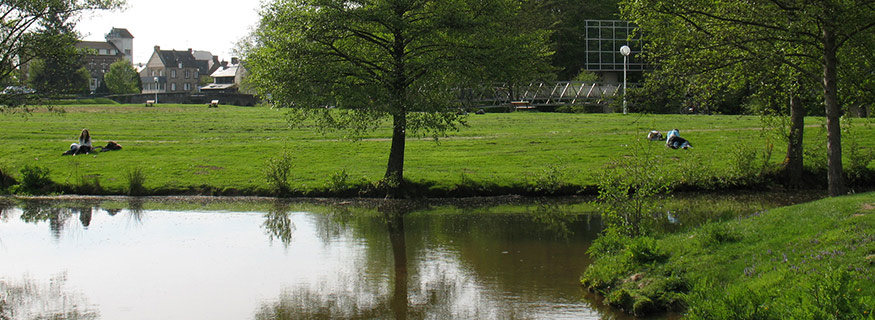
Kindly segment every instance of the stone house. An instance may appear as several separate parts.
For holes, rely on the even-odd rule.
[[[119,60],[124,59],[129,62],[133,62],[133,36],[127,29],[114,27],[105,37],[106,41],[78,41],[75,46],[80,49],[87,49],[92,51],[84,57],[84,65],[90,74],[89,86],[91,91],[96,91],[103,81],[105,73],[107,73],[111,64]]]
[[[223,61],[220,67],[209,76],[213,78],[213,83],[210,84],[201,88],[202,91],[223,92],[228,93],[235,93],[239,91],[243,80],[248,74],[248,72],[238,58],[232,58],[230,65],[227,61]]]
[[[201,72],[199,68],[199,63],[195,58],[190,48],[186,51],[166,50],[161,50],[159,46],[155,46],[153,53],[143,69],[140,73],[141,80],[143,84],[143,93],[198,92],[198,82]]]

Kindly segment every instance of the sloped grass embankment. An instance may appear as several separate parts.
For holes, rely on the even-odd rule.
[[[596,260],[584,273],[581,280],[584,286],[604,296],[607,303],[639,316],[667,310],[684,311],[689,319],[873,319],[875,310],[875,192],[855,195],[829,198],[809,203],[779,208],[728,221],[709,223],[688,232],[670,235],[660,238],[642,237],[631,239],[611,234],[601,236],[588,251]]]

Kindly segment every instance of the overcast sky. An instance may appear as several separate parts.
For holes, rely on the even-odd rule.
[[[128,29],[133,36],[134,63],[145,63],[151,55],[156,44],[163,50],[184,50],[191,49],[209,51],[218,56],[220,60],[231,60],[232,50],[237,41],[248,34],[257,24],[261,0],[127,0],[127,8],[122,11],[102,11],[84,15],[77,25],[77,29],[87,41],[105,41],[104,36],[114,27]]]

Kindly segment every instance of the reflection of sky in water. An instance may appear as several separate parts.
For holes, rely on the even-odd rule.
[[[323,215],[293,212],[289,216],[294,226],[291,243],[286,246],[279,240],[271,240],[262,225],[265,221],[265,213],[188,212],[147,211],[138,216],[125,209],[113,217],[101,209],[94,209],[88,228],[74,213],[65,223],[57,238],[50,230],[50,222],[26,223],[20,220],[21,210],[13,208],[0,223],[0,280],[11,282],[20,279],[44,283],[60,274],[66,274],[65,289],[80,294],[88,304],[97,308],[102,319],[250,319],[270,308],[280,311],[329,314],[351,318],[393,318],[392,301],[398,294],[394,287],[395,272],[392,247],[384,223],[365,223],[357,227],[335,225]],[[493,254],[506,256],[485,263],[476,262],[479,251],[463,253],[479,246],[479,242],[470,238],[463,244],[448,242],[433,244],[429,235],[406,228],[408,269],[407,314],[414,318],[599,318],[580,302],[577,292],[538,292],[555,285],[555,270],[544,270],[564,261],[523,262],[529,257],[516,257],[517,247],[501,253],[504,243],[483,245]],[[541,245],[509,241],[523,251],[543,251],[556,244],[548,241]],[[575,279],[583,269],[578,261],[566,271],[566,278]],[[583,256],[579,245],[567,250]],[[507,281],[530,273],[530,278]],[[546,283],[538,284],[539,274]]]

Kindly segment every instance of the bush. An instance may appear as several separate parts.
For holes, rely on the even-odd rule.
[[[608,228],[592,242],[591,246],[587,250],[587,252],[593,259],[618,253],[624,250],[629,239],[623,235],[617,230],[613,228]]]
[[[329,183],[329,192],[341,192],[350,189],[349,180],[349,176],[345,169],[342,170],[331,175]]]
[[[16,184],[17,184],[17,182],[9,170],[7,170],[4,166],[0,166],[0,190],[4,190]]]
[[[264,172],[269,188],[270,186],[271,191],[278,195],[283,195],[287,194],[291,191],[288,181],[289,175],[293,166],[293,160],[291,155],[287,152],[284,152],[278,156],[267,159],[266,167]]]
[[[660,248],[656,239],[649,237],[643,236],[632,239],[626,247],[625,255],[633,261],[640,264],[647,264],[657,262],[664,262],[670,256]]]
[[[533,183],[530,187],[530,190],[537,193],[554,194],[560,191],[566,184],[564,181],[566,176],[565,167],[558,165],[547,165],[539,174],[535,174]]]
[[[20,171],[22,180],[20,186],[20,191],[33,194],[41,194],[51,192],[54,187],[54,182],[49,178],[50,170],[46,168],[35,165],[27,164]]]
[[[140,195],[145,194],[145,189],[144,185],[146,178],[145,174],[142,168],[138,167],[130,169],[126,172],[125,177],[127,184],[127,195]]]

